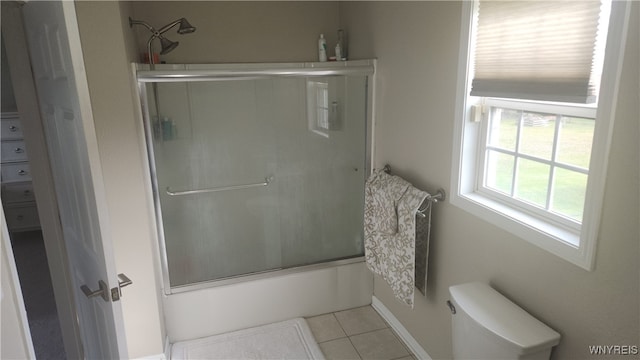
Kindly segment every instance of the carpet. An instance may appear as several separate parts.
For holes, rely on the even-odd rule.
[[[306,322],[302,317],[281,322],[198,339],[174,343],[171,350],[171,359],[293,359],[299,360],[304,359],[325,359]]]
[[[40,231],[23,232],[11,233],[12,247],[21,286],[35,353],[37,360],[63,360],[67,358],[64,347],[53,291],[43,238]]]

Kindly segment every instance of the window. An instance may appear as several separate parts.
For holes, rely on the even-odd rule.
[[[574,230],[579,230],[582,222],[595,120],[595,109],[566,106],[557,106],[556,110],[533,103],[520,103],[512,101],[490,99],[486,101],[489,111],[488,116],[483,125],[484,129],[480,147],[482,157],[477,179],[479,191],[498,201],[502,201],[523,211],[527,211],[542,217],[549,221]]]
[[[623,3],[610,4],[594,2],[523,2],[481,1],[474,3],[464,3],[457,109],[452,181],[452,203],[586,269],[592,269],[600,213],[611,127],[615,113],[614,104],[626,27],[627,5]]]

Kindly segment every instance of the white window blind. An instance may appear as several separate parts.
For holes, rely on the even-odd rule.
[[[480,1],[477,27],[474,74],[471,96],[513,98],[546,101],[585,103],[595,102],[600,74],[593,72],[598,36],[598,26],[601,5],[600,1],[552,1],[548,2],[532,1]]]

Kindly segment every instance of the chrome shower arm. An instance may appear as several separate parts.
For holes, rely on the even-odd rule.
[[[143,21],[135,20],[130,17],[129,16],[129,21],[130,27],[133,27],[133,25],[141,25],[145,26],[148,30],[155,34],[158,33],[154,28],[145,22]]]
[[[162,34],[179,24],[181,23],[182,19],[183,18],[179,19],[178,19],[166,25],[157,31],[159,33],[157,34]]]

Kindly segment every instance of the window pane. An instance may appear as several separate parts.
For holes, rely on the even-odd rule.
[[[513,156],[490,150],[487,152],[487,168],[485,181],[486,187],[511,195],[513,171],[514,165],[514,158]]]
[[[520,158],[518,162],[518,170],[516,178],[516,182],[515,197],[519,199],[542,207],[546,207],[546,203],[548,188],[549,172],[550,168],[548,165]]]
[[[493,108],[491,112],[491,121],[489,129],[489,145],[513,151],[515,151],[517,132],[517,128],[520,117],[520,111],[516,110],[496,108]]]
[[[585,168],[589,167],[592,143],[595,123],[594,119],[567,117],[562,117],[557,152],[557,159],[556,161]]]
[[[554,188],[552,200],[551,210],[555,212],[569,217],[581,222],[582,220],[585,197],[587,181],[587,175],[573,171],[557,168],[555,172],[554,181]]]
[[[547,160],[551,160],[555,128],[556,115],[552,115],[524,112],[523,117],[519,152],[525,154],[535,156]]]

